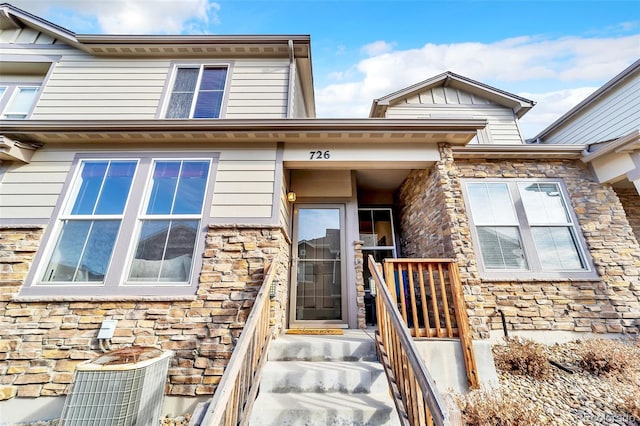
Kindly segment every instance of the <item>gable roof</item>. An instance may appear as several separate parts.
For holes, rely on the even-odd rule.
[[[640,70],[640,58],[590,95],[535,136],[529,140],[533,141],[537,141],[542,139],[566,123],[574,117],[579,114],[591,105],[599,100],[603,96],[624,83],[627,78]]]
[[[7,3],[2,3],[0,6],[0,30],[17,29],[24,27],[30,28],[48,35],[53,38],[58,39],[80,49],[84,50],[76,38],[75,33],[67,29],[50,22],[42,18],[25,11]]]
[[[521,97],[474,80],[454,73],[449,70],[443,73],[380,98],[373,101],[370,113],[370,117],[383,117],[388,107],[401,101],[431,88],[441,86],[445,87],[449,86],[461,89],[512,109],[518,118],[522,116],[535,105],[534,101]]]

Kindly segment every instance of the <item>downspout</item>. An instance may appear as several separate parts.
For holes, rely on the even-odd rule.
[[[293,98],[294,86],[295,68],[295,64],[294,43],[292,39],[288,40],[289,60],[289,71],[288,82],[287,111],[286,118],[293,118]]]

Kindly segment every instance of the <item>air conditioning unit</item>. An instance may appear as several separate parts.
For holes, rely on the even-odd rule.
[[[150,347],[138,347],[134,346],[106,353],[90,361],[84,362],[77,366],[70,392],[65,401],[60,425],[72,426],[155,426],[159,424],[169,362],[173,352]]]

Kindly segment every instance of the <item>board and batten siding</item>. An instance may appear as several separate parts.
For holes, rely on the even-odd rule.
[[[250,222],[256,218],[263,219],[267,223],[272,216],[276,150],[274,146],[262,148],[235,149],[208,147],[207,150],[220,152],[220,157],[215,178],[213,201],[210,209],[205,209],[205,213],[210,212],[210,220],[229,223],[241,223],[245,219]],[[91,149],[44,148],[36,152],[30,164],[14,164],[7,171],[0,182],[0,218],[17,223],[45,223],[51,217],[71,167],[76,152],[89,153]],[[140,151],[140,147],[131,150],[133,156]],[[101,159],[106,151],[100,149]],[[120,155],[124,150],[117,150]],[[198,147],[195,151],[202,151]],[[159,149],[154,151],[165,152]]]
[[[389,106],[386,113],[386,118],[399,118],[410,119],[431,118],[435,119],[456,118],[485,119],[488,123],[487,128],[478,132],[478,136],[469,143],[514,144],[522,144],[523,141],[513,109],[494,103],[489,100],[459,89],[450,87],[434,87],[402,101]]]
[[[628,134],[640,128],[640,74],[639,72],[601,97],[594,103],[578,113],[549,134],[545,136],[542,142],[552,144],[586,144],[618,138]]]
[[[56,39],[48,35],[33,29],[26,27],[15,29],[6,29],[0,31],[0,43],[30,44],[49,45],[54,44],[58,41]]]

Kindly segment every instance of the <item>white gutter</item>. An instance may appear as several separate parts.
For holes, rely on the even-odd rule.
[[[608,143],[600,149],[592,152],[588,150],[588,146],[583,152],[582,162],[588,163],[600,157],[610,153],[619,153],[636,149],[640,149],[640,129],[637,129],[626,135],[612,141]]]
[[[41,147],[39,144],[25,143],[9,138],[3,135],[0,135],[0,160],[19,161],[25,163],[29,163],[35,151]]]

